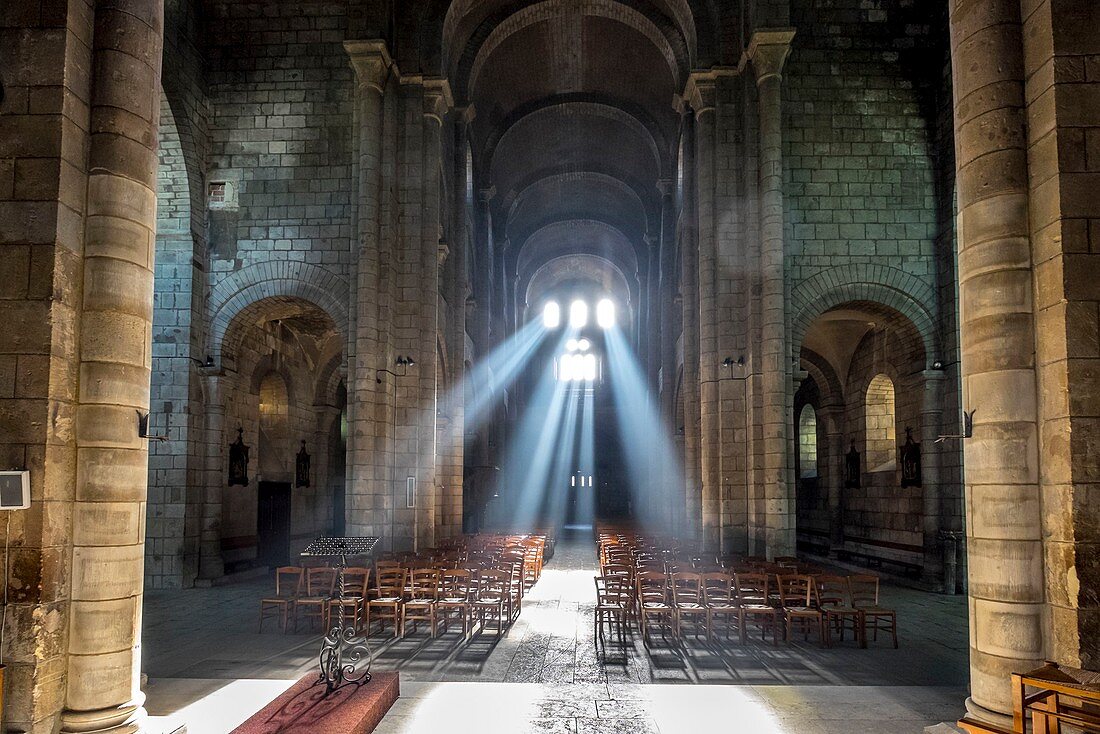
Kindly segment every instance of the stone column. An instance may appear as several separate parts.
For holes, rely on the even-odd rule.
[[[657,378],[660,365],[660,298],[659,294],[660,282],[660,233],[655,234],[647,234],[644,239],[648,257],[646,289],[644,296],[646,303],[646,342],[647,374],[649,386],[656,394],[659,389]]]
[[[381,276],[380,236],[381,216],[383,109],[385,86],[394,66],[383,41],[345,41],[345,48],[356,77],[356,113],[358,148],[357,236],[355,246],[355,279],[352,285],[353,326],[348,341],[348,423],[346,477],[345,524],[350,534],[385,537],[387,544],[392,543],[393,485],[392,469],[384,478],[376,475],[380,457],[386,455],[374,444],[377,439],[385,440],[392,427],[384,409],[389,382],[376,382],[374,370],[388,366],[387,353],[379,332],[379,280]]]
[[[222,495],[227,479],[227,467],[225,425],[225,410],[223,390],[223,377],[219,374],[207,374],[204,381],[205,395],[205,481],[200,538],[200,555],[198,580],[197,585],[207,586],[224,575],[224,565],[221,551]]]
[[[824,454],[827,460],[818,464],[824,466],[824,476],[820,477],[828,494],[829,536],[829,556],[835,558],[844,545],[843,517],[844,470],[845,452],[843,426],[844,405],[833,405],[820,407],[817,412],[819,431],[825,435]]]
[[[698,352],[699,404],[699,455],[701,491],[702,548],[717,551],[720,543],[720,468],[721,440],[718,374],[719,370],[717,307],[718,258],[715,215],[716,85],[713,74],[697,71],[689,80],[686,96],[695,112],[694,140],[695,206],[698,256],[694,266],[697,270],[699,347]]]
[[[445,490],[442,534],[448,537],[462,532],[464,479],[464,391],[462,387],[465,376],[466,344],[466,306],[470,288],[467,278],[468,237],[467,228],[466,188],[468,137],[468,126],[474,115],[474,108],[456,110],[452,124],[454,144],[452,158],[451,215],[451,255],[449,291],[452,299],[451,312],[452,321],[448,326],[451,375],[445,392],[451,397],[447,403],[449,429],[444,433],[448,438],[448,444],[445,448],[448,468]]]
[[[970,605],[971,695],[966,704],[972,715],[1004,724],[1011,707],[1009,673],[1035,667],[1044,658],[1044,578],[1040,511],[1034,329],[1028,211],[1028,180],[1020,17],[1018,0],[952,0],[950,9],[957,173],[961,354],[964,409],[976,409],[973,438],[963,442]]]
[[[436,426],[439,384],[438,379],[441,269],[447,257],[446,245],[441,241],[443,204],[441,197],[442,155],[442,132],[444,116],[452,104],[449,87],[445,79],[425,79],[423,90],[423,187],[421,219],[421,257],[422,273],[417,365],[415,378],[419,405],[412,409],[417,421],[418,445],[416,476],[416,549],[435,546],[436,532],[436,504],[439,500],[438,481],[439,456]]]
[[[102,0],[96,3],[93,43],[93,88],[85,237],[83,310],[80,331],[79,402],[76,419],[77,462],[72,521],[73,543],[66,707],[61,716],[61,731],[137,732],[144,715],[140,685],[140,645],[148,446],[138,435],[137,412],[148,412],[152,354],[153,262],[156,220],[156,154],[163,19],[162,3],[152,0]]]
[[[681,297],[683,332],[682,342],[684,355],[682,400],[684,408],[684,504],[685,520],[682,531],[686,537],[699,537],[701,533],[701,493],[699,415],[699,319],[698,268],[699,264],[698,215],[696,208],[695,157],[695,116],[690,107],[685,107],[682,123],[685,181],[685,201],[684,244],[681,251],[682,263]]]
[[[922,580],[931,588],[940,588],[943,584],[943,561],[940,536],[943,514],[941,499],[940,453],[943,444],[935,443],[940,434],[945,376],[942,370],[930,370],[923,371],[924,383],[921,414],[921,466],[923,501],[923,516],[922,521],[924,550]]]
[[[761,372],[763,411],[763,456],[765,495],[766,549],[768,557],[793,555],[795,551],[794,503],[788,473],[788,426],[791,422],[788,406],[789,366],[785,318],[785,249],[783,225],[782,94],[782,70],[789,53],[794,30],[763,30],[754,33],[747,54],[755,70],[759,99],[762,303]]]
[[[675,437],[678,427],[675,422],[676,414],[675,398],[677,365],[676,360],[676,335],[675,331],[678,285],[676,278],[676,234],[675,183],[669,179],[658,182],[661,200],[660,285],[659,294],[660,314],[659,363],[661,380],[658,389],[663,418],[670,437]],[[678,516],[682,511],[682,497],[675,489],[682,481],[682,477],[678,476],[675,467],[665,467],[662,477],[663,491],[667,494],[669,526],[676,529]]]

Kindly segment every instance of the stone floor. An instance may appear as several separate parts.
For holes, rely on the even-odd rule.
[[[883,643],[861,651],[852,643],[826,650],[813,643],[774,647],[753,639],[747,646],[690,639],[680,646],[656,637],[648,651],[639,640],[595,644],[592,626],[594,548],[589,537],[563,541],[542,578],[525,599],[521,617],[499,641],[490,632],[464,644],[456,632],[431,640],[422,632],[398,641],[379,634],[372,638],[375,668],[400,670],[402,696],[378,730],[382,734],[417,734],[440,731],[569,732],[584,734],[697,732],[733,721],[746,723],[743,731],[810,734],[821,732],[920,732],[923,726],[961,716],[968,672],[965,598],[938,596],[892,586],[884,588],[884,602],[899,611],[900,650]],[[226,587],[178,592],[151,592],[146,596],[143,656],[148,709],[160,730],[173,731],[185,722],[189,732],[207,734],[227,732],[313,667],[318,646],[318,633],[283,634],[269,621],[262,635],[256,632],[257,601],[269,584],[257,582]]]

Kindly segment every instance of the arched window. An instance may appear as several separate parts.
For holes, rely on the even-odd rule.
[[[818,476],[817,462],[818,458],[816,413],[813,407],[808,404],[803,407],[799,417],[798,435],[799,477],[805,479],[814,478]]]
[[[895,397],[894,386],[890,378],[883,374],[878,374],[869,382],[865,402],[865,426],[866,466],[870,472],[891,471],[896,468]]]
[[[270,372],[262,379],[259,388],[259,472],[263,480],[274,481],[290,480],[291,475],[291,461],[289,415],[289,395],[286,383],[278,373]]]

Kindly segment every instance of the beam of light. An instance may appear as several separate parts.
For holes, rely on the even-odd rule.
[[[532,398],[526,407],[517,432],[509,444],[501,475],[500,493],[504,501],[493,511],[494,519],[500,526],[531,529],[537,519],[541,508],[543,492],[551,471],[555,445],[554,438],[558,432],[569,384],[556,379],[552,369],[545,369],[539,378]],[[559,353],[567,338],[573,338],[571,333],[562,337],[554,352]]]
[[[596,314],[597,324],[601,329],[608,330],[615,326],[616,320],[615,305],[613,301],[605,298],[599,301],[596,308]]]
[[[670,526],[672,504],[683,486],[683,471],[675,450],[671,432],[665,424],[640,367],[621,330],[615,326],[606,332],[607,355],[606,364],[614,399],[616,418],[630,478],[631,499],[635,518],[645,526],[667,532],[675,530]]]
[[[567,388],[566,403],[555,438],[556,448],[553,466],[543,490],[541,520],[555,527],[560,527],[564,524],[568,510],[568,502],[570,495],[569,480],[574,471],[576,452],[578,410],[579,400],[575,388]]]
[[[465,431],[473,431],[485,421],[498,403],[502,402],[502,393],[517,379],[550,333],[537,320],[528,323],[521,329],[504,341],[465,372],[461,383],[452,386],[440,400],[439,411],[447,415],[453,414],[458,406],[463,407]],[[456,434],[461,434],[462,424],[452,427]]]
[[[542,318],[544,327],[548,329],[555,329],[559,327],[561,322],[561,306],[555,301],[547,301],[543,308]]]
[[[570,306],[570,326],[577,330],[587,325],[588,317],[588,307],[587,303],[581,300],[574,300]]]
[[[588,487],[577,489],[574,522],[580,526],[592,526],[595,518],[596,492],[592,480],[595,476],[595,423],[594,390],[586,388],[583,399],[578,440],[576,468],[583,476],[589,477]]]

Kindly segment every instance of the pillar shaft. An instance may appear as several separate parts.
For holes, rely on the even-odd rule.
[[[97,3],[93,46],[93,86],[84,263],[84,290],[80,337],[79,403],[76,420],[77,470],[72,522],[73,542],[66,707],[61,716],[61,731],[136,732],[143,717],[139,652],[147,481],[147,444],[138,434],[137,412],[148,412],[152,354],[153,262],[156,221],[156,153],[163,18],[162,4],[153,0],[103,0]]]
[[[789,397],[789,364],[786,334],[785,291],[785,248],[783,228],[782,89],[782,69],[789,54],[793,31],[758,31],[753,37],[748,53],[756,73],[759,105],[761,261],[762,288],[761,357],[760,364],[763,411],[763,460],[765,497],[766,551],[769,557],[793,555],[795,548],[794,504],[788,468]]]
[[[921,422],[921,442],[923,509],[922,527],[924,552],[922,577],[926,584],[933,587],[941,587],[943,580],[943,559],[941,549],[940,532],[943,528],[943,509],[941,499],[940,453],[942,444],[935,443],[940,434],[945,376],[945,372],[927,369],[924,373],[924,389],[922,397]]]
[[[224,565],[221,551],[222,493],[226,478],[226,461],[225,410],[221,376],[211,375],[205,378],[205,490],[202,512],[200,543],[199,579],[207,583],[224,575]]]
[[[1043,612],[1044,594],[1040,513],[1034,329],[1029,228],[1020,11],[1019,0],[953,0],[950,13],[958,196],[958,233],[963,399],[965,409],[975,409],[973,437],[964,443],[970,606],[971,712],[982,718],[1004,722],[1011,705],[1009,674],[1035,666],[1044,656]]]
[[[686,537],[699,536],[701,520],[701,495],[699,415],[699,373],[698,218],[696,207],[696,184],[692,175],[686,175],[685,180],[685,230],[682,251],[682,282],[681,286],[683,333],[682,339],[684,360],[682,380],[684,463],[684,496],[685,520],[682,530]],[[684,172],[695,171],[695,116],[689,108],[683,118]]]
[[[384,451],[376,450],[376,440],[393,442],[392,416],[386,412],[392,389],[389,378],[377,383],[376,370],[390,367],[389,356],[381,330],[379,300],[382,296],[380,285],[383,267],[380,246],[384,93],[393,65],[383,41],[353,41],[345,44],[356,79],[358,154],[357,238],[354,255],[356,264],[350,312],[353,316],[348,341],[348,424],[346,478],[345,524],[350,535],[381,536],[385,547],[392,547],[392,536],[395,484],[393,465],[395,458],[388,445]],[[382,478],[375,468],[380,462],[383,466]]]
[[[679,427],[675,424],[676,412],[676,316],[678,284],[676,280],[676,225],[675,190],[672,181],[662,181],[659,185],[661,193],[660,293],[659,297],[660,309],[660,380],[659,391],[664,422],[672,436]],[[671,527],[679,527],[680,516],[683,511],[681,499],[672,489],[682,478],[676,475],[673,467],[666,467],[663,482],[669,505],[668,515]]]
[[[720,462],[721,442],[718,371],[718,332],[717,283],[719,276],[715,213],[715,170],[716,138],[715,79],[711,74],[697,73],[689,80],[688,97],[695,112],[694,140],[696,236],[698,253],[694,265],[697,271],[698,354],[691,353],[691,358],[698,361],[699,397],[699,451],[702,536],[703,549],[717,550],[720,542]],[[685,360],[690,358],[685,348]]]

